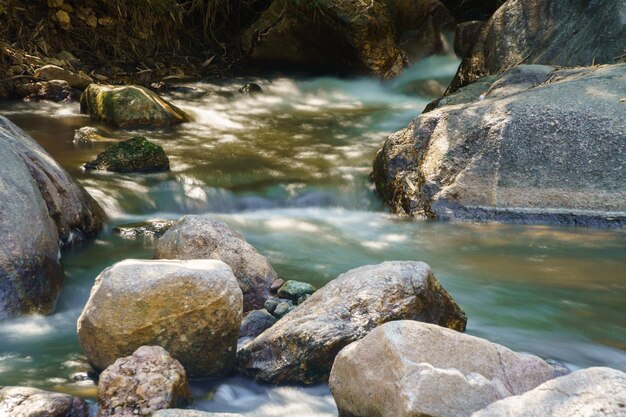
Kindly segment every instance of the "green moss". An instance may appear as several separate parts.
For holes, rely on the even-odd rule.
[[[159,146],[150,142],[145,138],[141,136],[137,136],[127,140],[113,145],[97,156],[96,160],[87,163],[84,167],[89,170],[101,170],[117,172],[151,172],[169,170],[169,161],[163,149]]]

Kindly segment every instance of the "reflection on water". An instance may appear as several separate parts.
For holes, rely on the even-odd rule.
[[[164,147],[171,160],[171,173],[140,175],[82,172],[79,165],[95,157],[108,144],[76,145],[71,141],[75,128],[91,124],[75,104],[0,103],[0,110],[34,136],[68,170],[74,174],[111,216],[107,228],[95,241],[65,254],[66,281],[53,316],[20,318],[0,324],[0,383],[38,386],[93,398],[94,386],[71,375],[88,369],[76,338],[76,320],[88,296],[93,280],[102,269],[124,258],[152,258],[153,238],[123,238],[111,232],[114,225],[156,218],[175,219],[192,212],[222,219],[243,233],[270,260],[282,278],[309,281],[319,287],[347,269],[388,260],[420,260],[431,264],[438,278],[469,314],[468,332],[521,350],[566,363],[570,368],[604,365],[626,370],[625,302],[626,298],[626,235],[623,231],[536,226],[439,223],[401,219],[384,212],[367,178],[373,157],[388,133],[400,128],[421,111],[428,99],[402,94],[403,85],[418,79],[451,77],[459,62],[441,57],[423,63],[390,84],[368,79],[338,80],[329,78],[256,80],[266,93],[252,97],[235,94],[239,86],[252,80],[234,80],[220,84],[196,84],[194,94],[171,93],[171,100],[194,115],[196,121],[171,130],[140,132],[114,132],[124,138],[141,132]],[[331,416],[337,413],[327,387],[265,387],[240,377],[193,383],[195,407],[212,411],[231,411],[253,416]]]

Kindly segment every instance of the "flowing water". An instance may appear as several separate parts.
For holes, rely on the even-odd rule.
[[[223,220],[238,230],[269,259],[281,277],[311,282],[319,287],[348,269],[389,260],[420,260],[430,264],[438,278],[468,314],[468,333],[575,367],[605,365],[626,371],[626,235],[623,231],[535,226],[443,223],[402,219],[386,213],[368,179],[373,157],[389,133],[405,126],[429,102],[429,98],[404,93],[414,80],[438,79],[447,83],[459,63],[452,58],[438,57],[424,61],[397,80],[385,84],[372,79],[337,80],[332,78],[232,80],[217,84],[194,84],[192,90],[167,96],[194,116],[196,121],[170,130],[113,133],[127,138],[139,132],[164,147],[173,167],[170,173],[139,175],[83,172],[79,165],[93,158],[109,144],[79,145],[71,141],[76,128],[93,124],[78,111],[78,104],[30,103],[2,103],[0,111],[37,139],[102,204],[109,217],[107,228],[92,242],[64,253],[66,281],[53,315],[22,318],[0,323],[0,385],[30,385],[94,398],[96,389],[90,381],[72,381],[70,375],[86,368],[76,336],[76,320],[87,298],[94,279],[102,269],[125,258],[152,258],[153,238],[124,238],[112,232],[115,225],[152,219],[177,219],[185,214],[202,214]],[[193,381],[194,409],[239,412],[249,416],[332,416],[337,414],[328,387],[270,387],[239,377],[216,380]],[[252,97],[237,94],[237,88],[249,80],[259,83],[266,93]]]

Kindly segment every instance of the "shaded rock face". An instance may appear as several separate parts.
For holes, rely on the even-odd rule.
[[[474,20],[483,20],[488,18],[507,0],[441,0],[441,1],[458,21],[463,22]]]
[[[386,322],[403,319],[430,322],[460,331],[465,330],[466,318],[464,313],[437,281],[428,265],[420,262],[386,262],[378,265],[366,266],[346,272],[320,289],[303,303],[254,340],[244,345],[238,352],[238,366],[243,373],[253,376],[258,380],[274,383],[296,382],[309,384],[327,380],[335,356],[346,345],[362,338],[376,327]]]
[[[69,83],[61,80],[50,80],[52,81],[38,82],[31,85],[32,91],[25,97],[25,101],[33,101],[46,100],[56,102],[64,102],[72,100],[74,98],[73,91]],[[25,87],[27,90],[29,87]]]
[[[94,161],[89,162],[84,165],[85,169],[90,170],[100,170],[116,172],[152,172],[165,171],[169,170],[169,160],[162,147],[150,142],[143,136],[137,136],[113,145],[109,147],[103,152],[98,155]]]
[[[117,86],[91,84],[84,90],[80,100],[81,113],[89,114],[94,119],[118,128],[151,127],[162,127],[176,125],[190,120],[189,115],[160,97],[155,93],[144,87],[135,85],[116,87]]]
[[[271,284],[278,276],[267,259],[263,256],[238,233],[223,222],[196,216],[184,216],[177,222],[159,239],[155,251],[154,259],[215,259],[223,261],[231,267],[244,294],[244,311],[249,311],[263,307],[265,301],[268,297]]]
[[[253,61],[275,66],[288,65],[310,70],[343,74],[371,74],[390,79],[404,68],[406,58],[416,59],[442,51],[441,31],[453,21],[440,2],[432,0],[398,0],[390,1],[376,0],[366,3],[348,0],[330,0],[296,2],[289,0],[274,0],[270,6],[243,36],[243,48]]]
[[[405,129],[390,136],[375,159],[373,177],[379,192],[396,213],[450,220],[494,221],[585,225],[618,226],[626,223],[626,173],[622,168],[626,163],[626,121],[622,99],[626,94],[626,63],[610,66],[557,70],[552,67],[534,65],[517,67],[500,76],[467,87],[430,105],[432,110],[419,116]]]
[[[626,12],[626,0],[509,0],[487,21],[482,30],[477,42],[470,55],[464,59],[448,90],[450,93],[487,75],[500,73],[515,65],[524,64],[544,64],[569,67],[616,63],[623,59],[626,34],[626,22],[623,17]]]
[[[549,381],[522,395],[507,398],[494,403],[484,409],[472,414],[472,417],[527,417],[544,416],[559,417],[582,416],[626,416],[626,373],[614,369],[597,367],[580,370],[564,376]]]
[[[330,387],[342,416],[361,417],[408,417],[422,415],[442,417],[468,417],[473,413],[502,398],[523,393],[561,374],[562,370],[554,367],[538,357],[514,352],[500,345],[438,326],[414,321],[393,321],[375,329],[362,339],[344,348],[336,357],[330,377]]]
[[[236,346],[242,315],[242,293],[230,268],[222,262],[209,260],[177,261],[144,261],[126,260],[106,269],[97,277],[89,299],[78,321],[78,338],[88,360],[99,371],[112,364],[116,359],[129,355],[142,345],[161,345],[184,366],[190,377],[222,376],[229,372],[235,362]]]
[[[185,405],[191,401],[191,396],[185,370],[179,362],[171,357],[166,350],[158,346],[143,346],[136,350],[132,356],[117,359],[114,364],[110,366],[101,373],[98,384],[98,417],[114,417],[152,416],[155,411]]]
[[[45,314],[51,312],[63,278],[63,273],[59,263],[60,248],[95,234],[102,226],[103,213],[97,204],[76,181],[72,178],[31,138],[7,119],[0,115],[0,214],[0,232],[5,243],[0,246],[0,320],[30,313]],[[30,225],[37,225],[26,232],[24,228]]]
[[[88,417],[88,406],[84,401],[76,397],[65,394],[49,392],[33,388],[8,386],[0,388],[0,416],[15,417]]]
[[[239,337],[256,337],[277,322],[276,318],[266,310],[262,309],[263,310],[254,310],[249,312],[242,321],[240,329]]]

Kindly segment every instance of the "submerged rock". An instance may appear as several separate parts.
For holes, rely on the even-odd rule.
[[[403,319],[424,321],[437,324],[461,331],[465,329],[466,319],[465,314],[438,282],[427,264],[419,262],[386,262],[378,265],[366,266],[346,272],[320,289],[301,305],[255,339],[242,347],[238,353],[238,365],[241,371],[262,381],[273,383],[296,382],[309,384],[327,380],[335,355],[348,344],[362,338],[374,328],[386,322]]]
[[[61,248],[94,234],[102,228],[103,214],[99,206],[75,180],[66,172],[31,138],[7,119],[0,115],[0,234],[7,243],[0,246],[0,320],[31,313],[46,314],[51,311],[59,291],[63,277],[59,256]],[[36,225],[25,232],[24,227]]]
[[[549,381],[522,395],[510,397],[496,402],[484,409],[473,414],[472,417],[529,417],[544,416],[557,417],[588,416],[626,416],[626,374],[618,370],[601,367],[595,367],[577,371],[567,375]]]
[[[86,126],[76,130],[74,135],[73,142],[79,144],[99,142],[103,142],[116,141],[116,139],[109,136],[109,133],[102,129],[97,128],[88,126]]]
[[[33,388],[25,387],[20,387],[6,386],[0,388],[0,416],[15,417],[89,417],[88,406],[82,399],[66,394],[45,391]]]
[[[165,171],[169,170],[169,160],[162,147],[152,143],[142,136],[137,136],[113,145],[109,147],[103,152],[99,154],[95,160],[85,164],[84,168],[88,170],[100,170],[116,172],[152,172]]]
[[[379,192],[396,213],[450,220],[495,221],[534,223],[601,225],[606,226],[626,224],[626,153],[623,145],[626,140],[626,121],[622,99],[626,94],[626,64],[585,68],[564,69],[535,65],[519,66],[487,82],[469,86],[430,105],[430,111],[419,116],[405,129],[390,136],[375,159],[373,177]]]
[[[562,374],[562,369],[556,368],[538,357],[514,352],[504,347],[479,338],[467,335],[438,326],[414,321],[395,321],[383,325],[371,331],[367,336],[343,349],[336,357],[330,377],[330,387],[341,414],[356,417],[410,417],[420,415],[442,417],[466,417],[499,399],[523,393],[546,381]]]
[[[568,67],[587,66],[620,62],[624,54],[624,39],[626,39],[626,24],[623,17],[626,0],[596,0],[591,2],[578,0],[510,0],[505,3],[484,25],[470,55],[465,58],[449,88],[450,93],[489,74],[498,74],[518,64],[543,64]]]
[[[255,95],[263,92],[263,90],[258,84],[254,83],[249,83],[242,86],[239,90],[239,92],[244,95]]]
[[[34,74],[38,78],[51,81],[52,80],[61,80],[66,82],[73,88],[84,90],[92,82],[91,78],[86,75],[80,73],[78,74],[58,66],[54,65],[46,65],[37,69]]]
[[[268,297],[271,284],[278,276],[267,259],[248,243],[242,235],[223,222],[198,216],[184,216],[177,222],[159,239],[155,251],[154,259],[215,259],[223,261],[231,267],[244,295],[244,311],[248,311],[261,308]]]
[[[160,97],[155,93],[144,87],[135,85],[125,86],[118,86],[90,84],[80,98],[81,112],[88,114],[94,119],[119,128],[148,127],[160,127],[176,125],[190,120],[189,116],[183,111]]]
[[[98,385],[98,417],[144,416],[148,417],[158,410],[183,406],[191,401],[191,396],[185,370],[179,362],[171,357],[166,350],[158,346],[143,346],[138,349],[130,356],[118,359],[100,374]]]
[[[78,338],[88,360],[99,371],[112,364],[116,359],[129,355],[142,345],[160,345],[184,366],[189,376],[194,377],[221,376],[226,375],[234,364],[236,347],[242,315],[242,293],[230,268],[222,262],[209,260],[176,261],[172,260],[154,261],[126,260],[106,269],[97,277],[89,299],[78,321]]]
[[[243,319],[240,328],[239,337],[255,337],[276,323],[276,318],[265,309],[255,310],[249,312]]]

